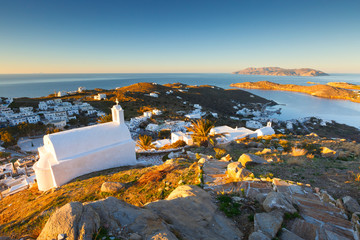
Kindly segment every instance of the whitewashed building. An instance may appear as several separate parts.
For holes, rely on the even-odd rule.
[[[84,87],[78,87],[78,93],[81,93],[87,89]]]
[[[28,120],[24,117],[20,117],[18,118],[12,118],[9,120],[11,125],[15,126],[20,124],[22,123],[26,123],[27,121]]]
[[[262,136],[271,135],[275,134],[275,132],[273,128],[272,129],[272,125],[271,122],[268,122],[266,127],[262,127],[262,128],[256,130],[255,132],[259,138],[259,136]]]
[[[33,112],[33,107],[20,107],[19,109],[21,113],[32,112]]]
[[[107,98],[106,94],[97,94],[99,95],[95,95],[94,98],[95,100],[99,100],[106,99]]]
[[[48,104],[46,102],[42,101],[40,103],[39,101],[38,108],[41,110],[47,110],[48,108]]]
[[[28,123],[34,124],[40,121],[40,116],[38,115],[30,115],[32,116],[27,116],[26,118]]]
[[[178,131],[180,132],[172,132],[171,135],[171,142],[172,144],[180,140],[184,141],[187,145],[194,145],[193,140],[190,133],[186,133],[182,132]]]
[[[225,143],[230,142],[237,139],[241,139],[247,137],[251,138],[257,136],[255,132],[246,128],[242,127],[243,128],[232,128],[228,126],[224,125],[226,126],[222,126],[214,127],[215,128],[211,129],[210,134],[213,135],[214,135],[218,134],[222,136],[217,137],[217,141],[220,143]]]
[[[62,129],[66,126],[66,120],[62,120],[58,119],[60,120],[52,120],[48,122],[47,123],[47,124],[51,124],[54,125],[55,128]]]
[[[125,123],[123,110],[119,104],[112,107],[112,113],[113,121],[108,123],[101,124],[65,131],[44,136],[44,146],[39,148],[40,159],[34,166],[39,190],[43,191],[60,186],[79,176],[93,172],[121,166],[137,164],[135,152],[135,144]]]

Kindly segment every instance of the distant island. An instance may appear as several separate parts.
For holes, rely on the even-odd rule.
[[[294,69],[287,69],[276,67],[269,67],[255,68],[251,67],[239,71],[233,72],[233,74],[252,75],[263,75],[284,76],[327,76],[328,74],[318,70],[308,68]]]
[[[229,85],[232,87],[244,88],[249,89],[275,90],[282,91],[288,91],[299,92],[309,94],[318,97],[332,99],[345,100],[349,100],[355,102],[360,102],[360,94],[356,91],[349,90],[342,88],[326,85],[321,84],[309,86],[303,86],[292,84],[279,84],[267,81],[260,81],[258,82],[252,82],[236,83]]]

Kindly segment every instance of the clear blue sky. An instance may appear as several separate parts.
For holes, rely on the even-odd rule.
[[[158,72],[231,72],[248,67],[277,66],[287,68],[310,67],[329,72],[345,72],[360,73],[360,1],[334,0],[300,0],[263,0],[234,1],[228,0],[219,1],[173,0],[160,1],[150,0],[113,1],[47,0],[0,0],[0,73],[47,73]]]

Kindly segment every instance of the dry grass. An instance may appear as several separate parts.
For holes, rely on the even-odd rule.
[[[305,149],[296,148],[292,148],[290,155],[294,157],[306,156],[304,155],[306,155],[308,151]]]
[[[154,170],[146,173],[140,177],[140,178],[138,181],[139,184],[146,184],[150,182],[153,182],[162,180],[167,173],[171,172],[175,167],[172,165],[168,165],[164,164],[162,165],[161,165]]]
[[[296,165],[300,166],[304,165],[307,161],[307,158],[303,156],[299,156],[295,157],[289,157],[286,162],[289,165]]]

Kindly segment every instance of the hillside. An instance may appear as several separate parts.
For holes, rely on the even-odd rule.
[[[353,84],[344,82],[330,82],[328,83],[327,84],[327,85],[335,87],[347,89],[360,90],[360,85]]]
[[[329,75],[321,71],[313,69],[308,68],[294,69],[285,69],[277,67],[270,67],[254,68],[250,67],[239,71],[233,72],[233,74],[252,75],[263,75],[284,76],[324,76]]]
[[[324,225],[322,221],[331,221],[333,226],[330,231],[344,237],[343,239],[351,239],[352,229],[351,221],[339,213],[350,211],[343,197],[350,196],[356,201],[360,199],[359,191],[360,171],[360,145],[354,142],[321,138],[314,134],[306,136],[286,135],[265,136],[255,139],[242,139],[222,147],[229,156],[217,161],[214,148],[194,147],[190,148],[187,153],[179,153],[162,165],[149,167],[137,166],[130,168],[119,168],[85,175],[61,187],[45,192],[38,191],[36,186],[0,200],[0,236],[9,236],[13,238],[36,239],[44,228],[41,239],[48,239],[45,234],[52,234],[56,237],[60,233],[71,233],[80,234],[86,232],[95,239],[152,239],[147,237],[160,229],[172,237],[167,239],[201,239],[200,235],[214,236],[224,229],[232,231],[245,239],[256,230],[256,224],[262,224],[258,218],[268,212],[266,203],[267,199],[278,192],[286,192],[288,188],[297,193],[292,196],[301,200],[292,202],[296,208],[290,206],[291,214],[285,215],[280,222],[283,228],[289,229],[304,238],[302,229],[295,229],[291,220],[305,222],[309,216],[320,220],[319,225],[314,225],[315,232],[322,229]],[[102,189],[103,182],[115,182],[120,183],[124,186],[116,192],[107,192]],[[84,219],[89,212],[94,214],[85,218],[87,226],[82,230],[80,224],[71,224]],[[242,175],[232,176],[231,166],[238,166],[240,162],[243,166],[234,170]],[[225,232],[215,239],[234,239],[234,236],[227,236]],[[76,213],[75,205],[87,210]],[[127,223],[127,227],[119,229],[118,225]],[[273,239],[279,230],[277,227],[272,234]],[[131,238],[135,234],[144,238]],[[65,212],[72,206],[73,211]],[[150,214],[149,209],[155,212]]]
[[[252,89],[272,90],[283,91],[288,91],[299,92],[309,94],[313,96],[324,98],[332,99],[345,100],[349,100],[355,102],[360,102],[360,95],[350,90],[345,89],[331,86],[327,85],[321,85],[321,84],[309,86],[303,86],[292,84],[279,84],[267,81],[261,81],[257,82],[252,82],[236,83],[229,85],[233,87]]]

